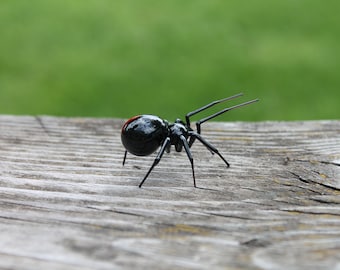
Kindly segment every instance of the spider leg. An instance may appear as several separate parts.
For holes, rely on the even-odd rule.
[[[195,132],[189,132],[190,136],[192,136],[196,138],[205,146],[212,152],[217,154],[225,163],[228,166],[226,167],[230,167],[230,165],[226,160],[219,152],[217,148],[216,148],[210,143],[206,140],[199,134]]]
[[[125,152],[122,164],[124,167],[126,159],[127,155],[127,150],[125,150]]]
[[[188,143],[186,139],[182,134],[180,137],[181,140],[187,155],[189,160],[191,164],[193,178],[194,186],[196,189],[196,184],[194,168],[194,163],[192,155],[190,151],[190,148]]]
[[[240,94],[233,95],[233,96],[218,100],[212,102],[204,106],[186,114],[185,119],[186,117],[186,123],[189,128],[190,126],[190,117],[198,113],[211,107],[215,105],[226,101],[229,100],[239,97],[243,95],[243,93],[238,93]]]
[[[170,137],[167,137],[164,141],[159,152],[158,153],[152,165],[147,173],[139,185],[139,188],[141,188],[143,184],[155,166],[158,164],[162,157],[166,149],[168,149],[170,142]]]
[[[259,101],[259,99],[255,99],[247,102],[242,103],[228,108],[226,108],[218,112],[204,118],[196,122],[197,133],[200,134],[201,132],[201,124],[202,124],[207,121],[212,119],[226,112],[243,106]]]

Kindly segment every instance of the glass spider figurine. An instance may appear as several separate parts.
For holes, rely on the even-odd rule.
[[[223,160],[227,167],[230,166],[226,159],[222,156],[216,148],[201,136],[201,124],[226,112],[258,101],[258,99],[256,99],[227,108],[204,118],[196,122],[196,132],[190,126],[190,117],[217,104],[242,96],[243,94],[242,93],[219,100],[214,101],[204,106],[186,114],[185,118],[185,122],[179,119],[177,119],[174,123],[170,123],[154,115],[141,115],[135,116],[126,121],[121,130],[121,137],[122,143],[126,149],[124,154],[123,165],[124,166],[126,160],[127,152],[137,156],[146,156],[151,154],[161,147],[152,165],[139,185],[141,187],[153,169],[160,161],[165,151],[169,154],[171,145],[174,145],[176,151],[181,153],[183,146],[191,164],[194,187],[196,187],[196,183],[194,165],[194,161],[190,149],[196,139],[202,143],[209,151],[218,155]]]

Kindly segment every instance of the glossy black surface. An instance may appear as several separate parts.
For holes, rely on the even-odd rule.
[[[126,150],[130,153],[139,156],[146,156],[151,154],[157,150],[168,135],[169,132],[168,127],[166,122],[160,118],[156,116],[150,115],[140,115],[129,119],[122,128],[121,137],[122,142]]]
[[[194,161],[190,149],[193,144],[196,140],[200,141],[209,151],[218,155],[223,160],[227,167],[230,165],[214,146],[204,139],[201,135],[201,124],[226,112],[258,101],[257,99],[242,103],[222,110],[216,113],[202,119],[196,122],[196,132],[190,126],[190,117],[217,104],[242,96],[242,93],[233,96],[212,102],[200,108],[188,113],[185,117],[185,122],[179,119],[177,119],[174,123],[168,124],[168,122],[154,115],[141,115],[130,118],[122,127],[121,138],[123,144],[126,150],[123,161],[124,166],[128,152],[138,156],[146,156],[151,154],[161,147],[154,161],[149,170],[139,185],[140,188],[153,169],[160,161],[165,151],[170,152],[171,145],[174,145],[176,151],[179,152],[184,148],[191,165],[194,187],[196,187],[194,165]]]

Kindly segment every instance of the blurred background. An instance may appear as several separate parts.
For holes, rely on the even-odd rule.
[[[155,114],[171,121],[211,101],[243,92],[246,96],[205,113],[209,114],[227,106],[260,97],[261,102],[228,113],[216,119],[225,121],[234,120],[258,121],[273,120],[339,119],[340,113],[340,1],[290,0],[281,1],[263,0],[252,1],[184,0],[161,1],[157,0],[84,0],[80,1],[60,0],[0,0],[0,114],[114,117],[128,118],[137,114]]]

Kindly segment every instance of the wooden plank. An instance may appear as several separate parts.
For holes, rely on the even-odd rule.
[[[12,116],[2,115],[0,122],[0,269],[169,269],[206,269],[211,266],[215,269],[340,269],[340,121],[270,122],[256,122],[208,123],[203,125],[203,135],[220,150],[231,165],[228,170],[219,158],[197,142],[192,148],[195,164],[198,189],[194,188],[189,163],[185,154],[173,151],[164,157],[140,190],[137,186],[153,161],[154,156],[141,158],[129,155],[125,166],[121,165],[124,151],[120,141],[120,129],[124,121],[120,119],[101,119]]]

